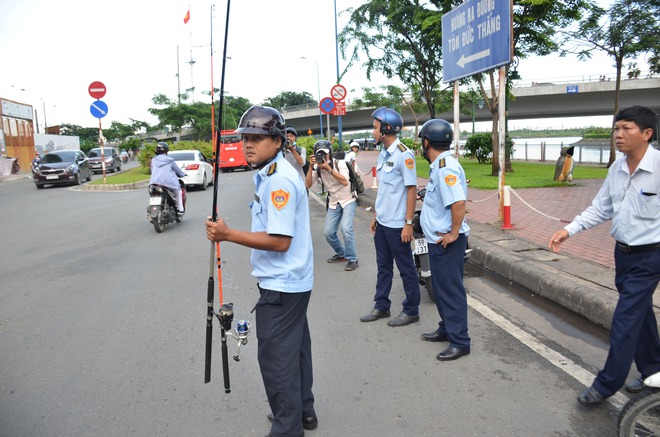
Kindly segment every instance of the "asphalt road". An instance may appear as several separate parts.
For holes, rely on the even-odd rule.
[[[269,432],[268,407],[256,359],[256,335],[242,349],[240,362],[230,361],[231,394],[223,393],[219,330],[216,323],[212,383],[204,384],[204,347],[207,283],[212,262],[203,224],[210,212],[213,190],[190,192],[185,219],[158,235],[146,219],[147,190],[102,192],[61,188],[36,189],[30,179],[0,184],[1,226],[0,275],[0,436],[263,436]],[[309,310],[315,365],[315,391],[319,428],[307,436],[615,436],[616,415],[625,397],[621,394],[600,407],[589,410],[578,405],[576,396],[605,360],[607,333],[528,294],[479,275],[465,279],[470,295],[470,331],[473,341],[472,354],[454,362],[438,362],[434,356],[447,345],[421,342],[418,335],[435,329],[438,319],[436,308],[423,293],[419,323],[400,328],[388,328],[385,320],[364,324],[358,318],[371,309],[376,271],[374,249],[368,225],[372,213],[360,209],[355,221],[360,268],[346,273],[342,264],[325,263],[332,253],[323,236],[324,207],[312,197],[311,207],[316,279]],[[234,304],[237,319],[255,319],[250,313],[257,299],[255,281],[250,275],[249,250],[232,244],[221,244],[223,299]],[[249,230],[249,202],[253,195],[252,172],[220,174],[219,210],[230,226]],[[399,280],[394,281],[392,315],[398,313],[403,294]],[[230,356],[236,352],[236,343],[229,342]]]

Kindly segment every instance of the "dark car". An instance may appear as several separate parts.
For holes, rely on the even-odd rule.
[[[49,184],[58,185],[69,185],[73,184],[80,185],[83,180],[91,181],[91,171],[90,164],[85,154],[79,150],[56,150],[48,153],[42,158],[35,170],[33,177],[36,187],[40,189]]]
[[[121,170],[121,159],[117,150],[111,147],[103,147],[103,156],[105,159],[105,164],[106,172],[115,172]],[[94,148],[89,151],[87,155],[88,157],[92,172],[97,173],[103,172],[101,154],[101,148]]]

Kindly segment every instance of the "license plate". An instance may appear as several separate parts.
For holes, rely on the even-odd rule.
[[[151,197],[150,200],[150,205],[161,205],[162,199],[161,197]]]
[[[49,175],[45,177],[47,178],[46,179],[50,180],[54,180],[60,178],[56,175]]]
[[[424,237],[419,239],[415,239],[414,242],[414,247],[415,245],[413,252],[415,255],[419,255],[428,253],[428,248],[427,241]]]
[[[234,162],[235,159],[234,158],[230,158],[229,161],[230,162]]]

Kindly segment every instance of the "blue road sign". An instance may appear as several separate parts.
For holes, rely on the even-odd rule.
[[[478,73],[489,70],[511,63],[512,59],[511,40],[511,11],[510,0],[468,0],[444,15],[442,19],[443,82],[448,83]]]
[[[578,85],[567,85],[566,90],[567,94],[577,94],[578,92]]]
[[[320,101],[319,106],[320,109],[322,113],[327,114],[331,114],[335,108],[336,104],[335,100],[334,100],[330,97],[325,97]]]
[[[100,100],[95,100],[90,107],[90,111],[93,116],[100,119],[106,116],[108,111],[108,107],[107,104]]]

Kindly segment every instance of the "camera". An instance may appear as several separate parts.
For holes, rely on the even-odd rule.
[[[322,164],[325,162],[327,154],[323,151],[317,151],[314,156],[315,156],[317,163]]]

